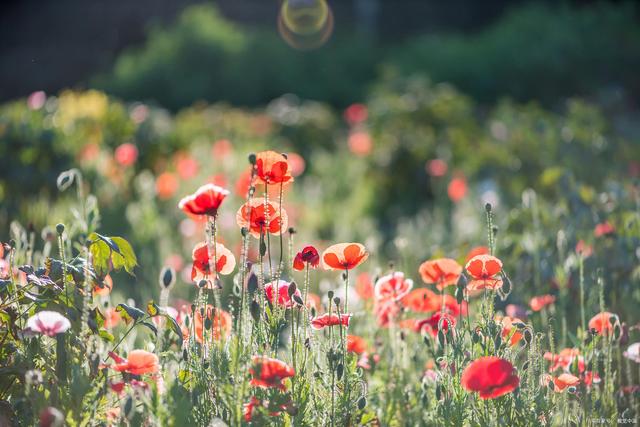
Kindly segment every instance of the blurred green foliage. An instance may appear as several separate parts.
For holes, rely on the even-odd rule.
[[[637,8],[631,3],[616,4],[608,3],[579,8],[530,4],[512,11],[488,28],[473,34],[433,34],[417,36],[396,42],[379,41],[352,33],[347,29],[338,29],[333,39],[321,49],[307,52],[294,51],[272,30],[244,28],[227,21],[210,4],[188,7],[173,26],[153,27],[144,46],[132,49],[118,58],[112,72],[94,79],[95,87],[127,99],[155,101],[175,111],[198,100],[221,101],[253,106],[263,104],[284,93],[293,93],[305,99],[314,99],[341,106],[364,98],[383,70],[396,68],[403,74],[426,73],[436,82],[451,82],[478,101],[491,103],[504,95],[520,101],[534,99],[552,105],[564,96],[601,95],[621,89],[631,98],[640,94],[636,70],[640,68],[640,28],[637,24]]]

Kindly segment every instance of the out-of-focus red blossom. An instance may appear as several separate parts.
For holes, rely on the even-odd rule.
[[[235,189],[235,193],[240,197],[245,199],[248,195],[249,188],[251,185],[252,170],[253,169],[249,168],[242,171],[238,178],[236,182]]]
[[[310,292],[308,292],[307,297],[307,308],[311,310],[312,308],[316,310],[316,313],[319,313],[322,309],[321,297],[314,293]]]
[[[547,306],[552,304],[556,301],[556,297],[552,295],[546,294],[547,295],[535,296],[531,299],[529,304],[532,311],[536,312],[540,311]]]
[[[327,313],[316,317],[311,319],[310,323],[313,329],[319,330],[325,327],[340,325],[347,327],[349,326],[351,314],[339,314],[341,315]]]
[[[298,177],[304,172],[306,165],[305,161],[303,157],[296,153],[288,153],[287,158],[289,165],[291,169],[291,173],[293,177]]]
[[[233,272],[235,268],[236,262],[235,258],[232,252],[220,243],[215,243],[215,253],[209,253],[208,243],[204,242],[200,242],[194,248],[192,254],[193,266],[192,264],[191,281],[197,281],[208,278],[213,273],[211,270],[210,261],[213,262],[215,255],[215,269],[218,274],[227,275]]]
[[[249,370],[249,371],[253,378],[251,379],[250,384],[255,387],[270,388],[277,388],[282,391],[286,391],[286,387],[283,381],[287,378],[293,377],[295,373],[294,369],[286,364],[286,363],[277,359],[264,356],[254,356],[252,360],[253,365]]]
[[[576,245],[575,250],[577,254],[582,256],[583,258],[587,258],[591,256],[593,253],[593,248],[592,246],[585,243],[584,240],[579,240]]]
[[[177,177],[173,173],[169,172],[164,172],[157,177],[155,182],[156,192],[159,198],[164,200],[172,198],[178,190],[179,185]]]
[[[448,167],[447,163],[441,159],[433,159],[428,161],[426,165],[426,170],[429,175],[433,177],[442,177],[447,173]]]
[[[37,333],[51,337],[54,337],[59,334],[67,331],[71,327],[71,323],[66,317],[59,313],[54,311],[44,310],[45,311],[40,311],[28,318],[26,325],[26,329],[34,333]]]
[[[255,408],[261,405],[261,401],[254,396],[252,396],[249,401],[244,406],[243,416],[246,423],[247,422],[248,423],[252,421],[254,414],[254,412]]]
[[[552,372],[558,369],[562,369],[568,372],[577,357],[578,363],[578,372],[583,372],[585,368],[584,360],[580,354],[579,350],[575,348],[565,348],[557,354],[553,354],[549,352],[545,352],[543,356],[545,360],[552,362],[548,371]]]
[[[233,146],[231,142],[227,139],[221,139],[216,141],[215,141],[212,148],[212,152],[214,159],[223,159],[232,154],[233,150]]]
[[[95,143],[89,143],[84,145],[78,155],[79,162],[83,163],[88,162],[92,162],[97,159],[98,155],[99,155],[100,151],[99,145]]]
[[[612,224],[607,221],[604,222],[596,225],[594,229],[594,233],[595,237],[600,237],[612,234],[615,232],[615,228]]]
[[[138,155],[138,149],[134,144],[130,143],[124,143],[117,147],[114,154],[114,158],[118,164],[124,167],[132,166],[137,161]]]
[[[145,121],[149,114],[149,109],[146,105],[142,104],[136,104],[131,110],[129,116],[134,123],[139,124]]]
[[[360,130],[361,131],[355,131],[350,134],[348,138],[348,146],[350,151],[354,154],[358,156],[365,156],[371,153],[373,146],[373,141],[371,137],[368,132]]]
[[[620,326],[620,324],[618,316],[612,313],[608,312],[602,312],[597,314],[589,320],[588,324],[589,330],[594,330],[601,335],[608,336],[614,332],[615,325]]]
[[[292,182],[294,179],[287,158],[283,154],[272,151],[264,151],[256,154],[256,174],[257,178],[267,185]]]
[[[447,189],[447,193],[450,199],[455,203],[459,202],[466,196],[468,188],[467,187],[467,182],[464,176],[460,175],[460,176],[453,178],[449,183]]]
[[[174,253],[166,257],[164,261],[164,265],[165,265],[172,268],[176,271],[181,271],[184,265],[184,261],[181,255]]]
[[[370,274],[366,272],[358,274],[356,280],[355,289],[357,294],[361,299],[365,301],[373,298],[374,294],[374,286]]]
[[[631,344],[623,354],[624,356],[625,357],[637,363],[640,363],[640,342],[636,342],[636,343]]]
[[[111,307],[110,307],[105,310],[104,328],[111,329],[118,325],[121,319],[119,312],[117,312],[115,308]]]
[[[413,281],[405,277],[403,272],[393,272],[393,273],[382,277],[376,281],[374,289],[375,298],[379,300],[384,299],[390,299],[396,301],[401,299],[410,291],[413,286]]]
[[[176,170],[181,179],[186,180],[193,178],[198,174],[199,170],[199,165],[196,159],[189,154],[185,153],[177,153],[174,159],[175,163]]]
[[[320,261],[320,257],[318,251],[314,246],[306,246],[299,252],[295,256],[293,264],[293,268],[298,271],[302,271],[306,264],[313,268],[318,267]]]
[[[426,288],[419,288],[413,290],[403,297],[402,302],[403,305],[412,311],[417,312],[428,312],[436,310],[434,301],[437,295],[432,291]]]
[[[497,317],[496,320],[501,324],[502,330],[501,335],[503,339],[507,339],[509,337],[511,347],[515,345],[523,338],[523,334],[518,328],[516,324],[520,323],[525,324],[521,319],[507,316],[504,317]]]
[[[46,95],[44,91],[35,91],[28,96],[27,101],[27,105],[29,109],[34,110],[38,110],[43,107],[46,101]]]
[[[292,299],[293,296],[289,296],[289,292],[288,291],[290,284],[289,282],[282,280],[278,280],[278,282],[273,281],[266,284],[265,287],[265,294],[268,301],[275,305],[276,304],[288,308],[292,307],[294,305],[294,301]],[[296,288],[294,295],[301,298],[300,290]],[[275,289],[277,286],[277,302],[276,297]]]
[[[93,294],[97,296],[108,296],[111,292],[113,288],[113,282],[111,277],[108,273],[103,280],[102,287],[99,284],[95,283],[93,289]]]
[[[225,175],[221,174],[211,175],[207,180],[207,182],[221,187],[226,188],[227,184],[227,181]]]
[[[600,376],[596,373],[592,371],[586,371],[580,378],[583,384],[584,384],[588,387],[589,387],[593,384],[597,384],[601,382],[601,380]]]
[[[441,328],[444,333],[449,332],[449,327],[454,328],[456,324],[455,318],[448,314],[440,312],[435,312],[431,317],[424,319],[416,321],[413,327],[414,331],[422,333],[428,333],[435,337],[438,333],[439,329],[439,325],[441,324]]]
[[[514,304],[508,304],[505,308],[505,313],[510,317],[514,317],[524,319],[528,318],[527,317],[527,313],[525,308],[521,306]]]
[[[204,320],[199,308],[195,313],[193,317],[193,322],[196,336],[195,337],[196,341],[202,343],[204,339],[204,323],[207,317],[210,319],[212,324],[211,329],[206,332],[208,339],[209,335],[215,340],[219,340],[224,337],[227,338],[230,336],[232,324],[232,317],[227,311],[214,307],[211,305],[207,305]],[[183,337],[185,341],[189,339],[189,329],[183,326]]]
[[[277,202],[267,201],[266,207],[263,200],[254,198],[249,202],[243,204],[236,214],[236,221],[239,227],[246,227],[255,238],[259,238],[262,233],[280,234],[284,232],[288,225],[288,218],[287,213]]]
[[[441,290],[448,286],[456,285],[462,272],[462,268],[455,259],[445,258],[441,258],[433,260],[429,260],[422,263],[418,269],[424,283],[431,284],[435,284],[438,289]]]
[[[40,412],[39,419],[39,427],[62,427],[65,422],[65,418],[62,412],[56,408],[52,407],[47,407]]]
[[[359,103],[354,103],[347,107],[344,111],[343,116],[345,120],[349,125],[353,126],[361,123],[367,120],[368,116],[368,111],[367,107],[363,104]]]
[[[354,268],[364,262],[368,258],[369,254],[361,243],[340,243],[331,246],[324,251],[322,255],[323,268],[329,270],[349,270]]]
[[[198,189],[195,193],[187,196],[180,200],[178,207],[186,213],[191,215],[198,216],[205,215],[212,216],[216,216],[220,206],[226,197],[230,194],[228,190],[213,184],[205,184]]]
[[[481,255],[490,255],[490,250],[488,247],[484,246],[479,246],[472,248],[467,254],[465,259],[465,263],[466,263],[470,260],[476,256]]]
[[[473,280],[468,282],[467,289],[471,290],[490,289],[496,289],[502,287],[502,279],[499,277],[495,277],[502,271],[502,262],[496,257],[489,255],[477,255],[467,262],[466,266],[466,270]]]
[[[467,366],[463,372],[461,379],[461,383],[464,388],[471,392],[478,392],[481,399],[493,399],[512,392],[519,386],[519,379],[512,364],[508,361],[499,357],[489,356],[478,358]]]
[[[354,335],[347,335],[346,339],[346,343],[347,351],[359,354],[366,352],[368,347],[366,341],[362,337]]]
[[[116,363],[112,368],[118,371],[123,371],[135,375],[139,375],[155,373],[159,371],[159,358],[154,354],[144,350],[132,350],[128,355],[127,359],[117,358]]]

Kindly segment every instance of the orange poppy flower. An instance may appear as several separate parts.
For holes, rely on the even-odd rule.
[[[580,354],[579,350],[575,348],[565,348],[555,355],[549,352],[545,352],[543,356],[546,360],[553,362],[548,370],[553,371],[560,368],[565,370],[569,370],[575,359],[578,358],[578,369],[580,373],[585,369],[584,360]]]
[[[311,319],[310,323],[313,329],[319,330],[330,326],[341,325],[347,327],[349,326],[351,314],[340,314],[339,316],[335,314],[327,314],[329,313]]]
[[[313,268],[316,268],[319,264],[320,258],[318,252],[316,248],[312,246],[307,246],[296,254],[293,264],[293,268],[298,271],[302,271],[306,263]]]
[[[282,391],[286,391],[286,387],[283,382],[286,378],[294,377],[295,373],[294,369],[286,364],[286,363],[277,359],[264,356],[254,356],[252,360],[253,364],[249,371],[253,378],[250,382],[251,385],[255,387],[272,388],[277,388]]]
[[[464,175],[458,174],[459,175],[452,179],[448,185],[447,190],[448,195],[451,200],[455,203],[459,202],[466,196],[467,192],[467,183],[466,179]]]
[[[495,289],[502,287],[502,279],[495,276],[502,271],[502,262],[496,257],[489,255],[478,255],[469,260],[465,268],[473,280],[468,283],[467,288],[468,290]]]
[[[503,317],[498,316],[496,320],[501,324],[502,328],[502,338],[510,337],[510,345],[513,346],[517,344],[523,337],[523,333],[519,331],[518,327],[514,324],[519,323],[524,323],[521,319],[507,316]]]
[[[556,297],[552,295],[546,294],[547,295],[536,296],[531,299],[529,304],[532,310],[536,312],[541,311],[545,307],[554,303],[556,299]]]
[[[211,275],[210,260],[213,261],[214,253],[209,254],[209,249],[206,242],[202,242],[196,245],[192,253],[192,258],[193,264],[191,274],[191,279],[196,282],[202,279],[207,278]],[[220,243],[216,243],[215,248],[216,265],[215,269],[218,274],[227,275],[233,272],[235,268],[236,262],[234,255],[232,254],[230,250]]]
[[[212,216],[216,216],[219,208],[226,196],[230,194],[228,190],[213,184],[205,184],[198,189],[194,194],[187,196],[180,200],[178,207],[186,213],[191,215],[198,216],[205,215]]]
[[[211,305],[207,305],[205,312],[205,316],[211,320],[212,324],[211,329],[206,331],[208,336],[210,333],[214,340],[220,340],[222,337],[227,338],[231,334],[232,319],[231,315],[224,310],[216,308]],[[203,317],[198,308],[197,308],[193,317],[193,327],[195,330],[195,337],[196,341],[202,343],[204,326]],[[191,329],[191,327],[187,328],[183,323],[182,329],[184,341],[189,340]]]
[[[287,229],[288,223],[288,217],[286,211],[280,207],[280,203],[269,201],[265,204],[263,200],[255,198],[248,202],[243,204],[236,214],[236,221],[239,227],[246,227],[255,238],[259,238],[262,233],[281,234]]]
[[[361,337],[353,335],[347,335],[346,339],[347,341],[346,345],[348,352],[352,352],[357,354],[361,354],[367,351],[367,344],[365,340]]]
[[[435,311],[441,311],[444,304],[444,310],[453,316],[463,315],[467,315],[468,306],[466,301],[464,301],[460,304],[458,304],[456,298],[453,296],[448,294],[440,295],[436,294],[432,302],[433,305],[432,308]]]
[[[612,224],[607,221],[604,222],[596,225],[594,229],[594,233],[595,237],[600,237],[608,235],[615,233],[615,228]]]
[[[94,283],[93,292],[94,295],[101,296],[109,296],[113,288],[113,283],[112,279],[108,273],[103,280],[103,286],[101,287],[97,284]]]
[[[174,195],[178,189],[179,185],[177,177],[173,173],[169,172],[164,172],[157,177],[155,184],[156,189],[156,193],[160,199],[164,200],[169,199],[174,196]]]
[[[434,292],[426,288],[419,288],[413,290],[402,298],[402,304],[409,309],[415,312],[428,312],[437,310],[438,308],[434,302],[436,295]]]
[[[592,246],[587,244],[584,240],[579,240],[576,245],[575,250],[577,254],[582,256],[583,258],[587,258],[591,256],[593,253],[593,248]]]
[[[563,373],[557,377],[551,379],[554,384],[554,392],[561,392],[570,387],[574,387],[578,386],[580,382],[579,378],[571,374],[567,373]],[[544,378],[547,378],[551,376],[548,376]]]
[[[449,258],[442,258],[438,259],[425,261],[418,269],[424,283],[431,284],[436,284],[436,287],[440,290],[447,286],[456,285],[462,271],[462,266],[459,265],[457,261]]]
[[[508,361],[499,357],[489,356],[478,358],[467,366],[462,375],[461,380],[462,386],[467,390],[473,392],[478,392],[481,399],[493,399],[509,393],[515,390],[519,385],[519,379],[512,364]]]
[[[618,316],[612,313],[608,312],[601,312],[590,319],[588,325],[589,329],[597,331],[598,334],[602,335],[607,336],[613,333],[614,329],[614,325],[619,325],[619,321]]]
[[[374,289],[374,294],[377,300],[388,299],[398,301],[408,293],[413,286],[413,281],[410,279],[404,277],[404,273],[400,272],[394,272],[394,273],[381,277],[376,283]]]
[[[313,308],[317,311],[315,312],[320,312],[322,309],[321,298],[317,294],[310,292],[307,295],[307,308],[309,309]]]
[[[291,172],[288,161],[285,155],[272,151],[264,151],[256,154],[256,174],[258,178],[267,185],[272,184],[293,182],[294,179]]]
[[[364,262],[368,258],[369,254],[361,243],[341,243],[339,244],[334,244],[325,250],[322,255],[323,267],[328,270],[349,270],[354,268]]]
[[[135,375],[140,375],[159,372],[159,358],[154,354],[144,350],[132,350],[129,354],[127,359],[118,358],[113,368],[118,371],[123,371]]]

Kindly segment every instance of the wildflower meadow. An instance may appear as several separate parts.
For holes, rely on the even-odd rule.
[[[499,73],[492,84],[443,65],[442,75],[473,80],[471,95],[445,82],[431,80],[418,69],[380,65],[380,74],[364,85],[353,65],[343,66],[356,76],[316,82],[330,88],[333,98],[314,100],[281,91],[289,77],[276,68],[286,63],[315,74],[311,50],[335,49],[345,8],[331,9],[326,1],[281,1],[275,41],[230,25],[210,6],[193,6],[171,29],[154,28],[145,51],[123,54],[111,79],[53,93],[39,89],[0,105],[0,426],[330,426],[560,426],[637,425],[640,419],[640,133],[635,101],[621,101],[629,76],[607,93],[592,77],[593,94],[555,98],[552,84],[538,103],[534,88],[517,94],[532,99],[494,98],[502,89]],[[504,33],[548,12],[543,8],[520,14],[478,39],[490,46]],[[466,39],[450,39],[440,56],[480,56]],[[264,52],[275,52],[264,68],[270,79],[241,81]],[[193,88],[202,93],[233,93],[236,101],[255,95],[257,105],[214,98],[192,103]],[[601,46],[618,46],[616,25],[629,25],[615,8]],[[386,56],[405,60],[435,41],[415,38],[412,50],[385,51]],[[215,85],[205,83],[210,69],[190,70],[202,58],[215,64]],[[185,72],[161,85],[165,61]],[[374,61],[354,47],[350,59],[336,57],[335,63]],[[631,43],[610,57],[630,65]],[[171,109],[137,94],[152,92],[171,103]],[[301,80],[301,92],[315,94],[317,83]],[[185,44],[202,53],[180,59]],[[463,65],[471,71],[481,66],[470,60]],[[585,5],[584,21],[596,17]]]

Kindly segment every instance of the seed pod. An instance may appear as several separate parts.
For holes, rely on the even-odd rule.
[[[258,279],[257,275],[252,272],[249,276],[247,284],[247,288],[249,293],[251,294],[255,293],[258,288]]]
[[[182,356],[183,361],[188,361],[188,353],[186,349],[183,349]]]
[[[290,235],[292,235],[297,233],[296,229],[293,227],[289,227],[288,231]]]
[[[242,237],[247,237],[247,236],[249,232],[248,228],[246,227],[241,227],[241,233]]]
[[[254,321],[257,322],[260,320],[260,307],[257,301],[253,300],[251,303],[250,308],[250,313]]]
[[[206,330],[210,330],[212,326],[212,321],[210,317],[208,317],[205,319],[204,326]]]
[[[58,223],[56,226],[56,232],[60,235],[62,235],[64,233],[65,229],[65,225],[61,223]],[[16,244],[12,245],[15,246],[15,245]]]
[[[297,286],[294,280],[289,284],[288,289],[288,296],[291,298],[295,293],[297,289]]]
[[[524,338],[526,343],[529,344],[531,343],[533,339],[533,335],[530,329],[526,328],[523,333]]]
[[[331,289],[329,292],[328,290],[328,297],[330,300],[333,299],[334,293]]]
[[[160,273],[159,279],[159,283],[162,288],[170,288],[175,283],[176,279],[176,274],[173,268],[164,266]]]
[[[341,299],[338,297],[334,297],[333,302],[334,300],[334,303],[337,307],[340,306]]]
[[[260,254],[263,258],[265,256],[267,248],[266,243],[263,238],[261,238],[260,243]]]
[[[366,406],[367,404],[367,400],[365,396],[363,396],[358,399],[357,406],[359,410],[363,410]]]
[[[348,273],[344,272],[342,274],[342,279],[344,282],[347,278],[347,274]]]
[[[466,280],[465,276],[461,274],[459,279],[458,282],[455,294],[456,300],[458,304],[462,304],[462,303],[464,299],[464,293],[466,285]]]
[[[202,289],[203,288],[207,285],[207,280],[203,279],[201,279],[198,283],[198,287]]]
[[[250,155],[249,153],[248,159],[250,164],[255,165],[256,163],[256,155],[255,153],[251,153]]]
[[[293,301],[300,306],[302,306],[304,305],[304,301],[302,299],[299,295],[294,294],[292,297]]]

